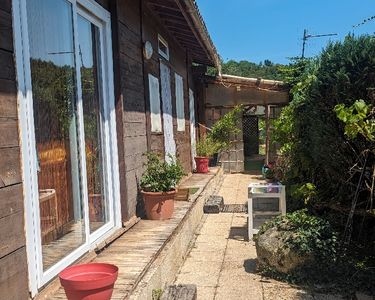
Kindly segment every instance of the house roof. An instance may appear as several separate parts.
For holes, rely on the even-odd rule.
[[[167,29],[176,39],[181,46],[188,50],[192,57],[193,62],[210,66],[216,66],[220,71],[220,60],[216,49],[211,39],[206,26],[198,8],[195,0],[148,0],[148,5],[159,17]]]

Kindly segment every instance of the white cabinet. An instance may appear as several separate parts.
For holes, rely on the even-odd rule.
[[[276,216],[286,214],[286,207],[285,186],[277,183],[263,184],[253,183],[248,186],[248,232],[249,240],[252,240],[253,235],[257,233],[261,225],[266,221]]]

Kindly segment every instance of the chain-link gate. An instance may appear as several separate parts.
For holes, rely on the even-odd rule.
[[[259,129],[258,116],[244,115],[243,118],[243,133],[244,151],[244,155],[245,157],[249,157],[256,154],[259,154]]]

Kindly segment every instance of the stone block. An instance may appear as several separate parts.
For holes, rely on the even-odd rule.
[[[206,202],[203,209],[204,209],[204,213],[220,213],[224,205],[224,200],[222,196],[213,195],[209,197]]]
[[[163,294],[161,298],[161,300],[196,300],[197,298],[197,289],[196,285],[192,284],[178,284],[180,285],[175,285],[169,286]]]

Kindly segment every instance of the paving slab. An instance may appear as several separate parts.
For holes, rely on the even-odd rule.
[[[197,300],[277,300],[331,300],[343,299],[338,296],[330,295],[313,294],[288,284],[264,278],[256,272],[256,250],[254,241],[248,241],[247,230],[247,215],[243,213],[221,213],[205,215],[186,260],[175,280],[175,284],[197,284]],[[247,188],[250,182],[262,182],[261,175],[237,174],[225,175],[218,195],[224,196],[224,204],[247,204]]]

